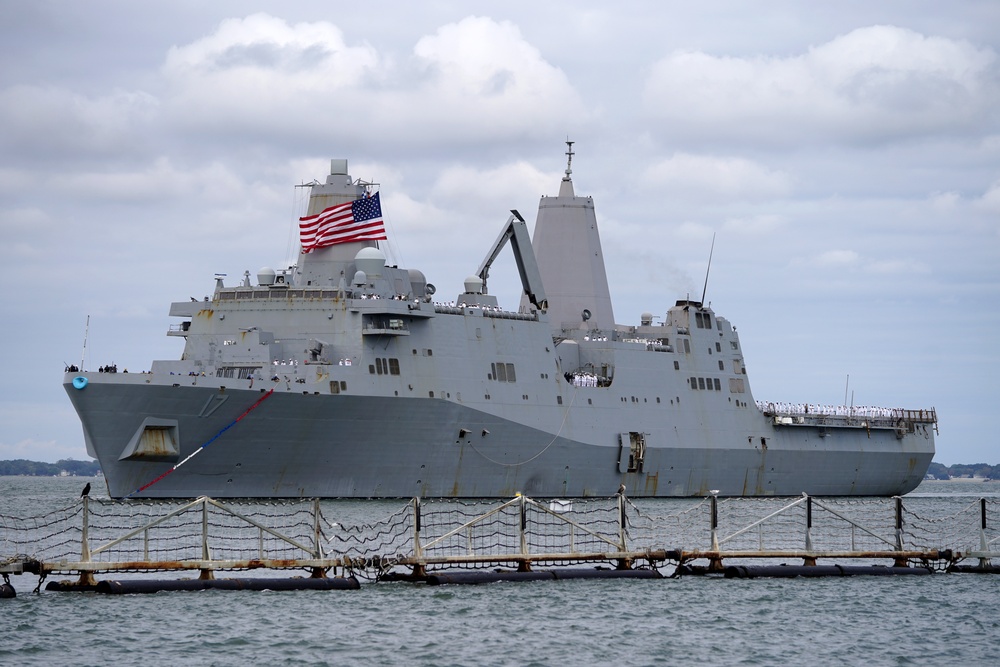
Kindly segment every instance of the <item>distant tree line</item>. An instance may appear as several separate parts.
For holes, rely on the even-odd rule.
[[[981,477],[993,480],[1000,480],[1000,465],[992,466],[986,463],[964,464],[957,464],[949,466],[934,462],[929,466],[928,474],[934,478],[944,480],[952,478],[967,477]]]
[[[5,476],[58,476],[64,471],[73,476],[94,476],[101,470],[98,461],[79,461],[71,459],[60,460],[55,463],[47,463],[18,459],[0,461],[0,475]]]

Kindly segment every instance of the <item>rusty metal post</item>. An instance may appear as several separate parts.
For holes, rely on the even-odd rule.
[[[896,551],[903,551],[903,511],[902,498],[896,495],[895,500],[895,527]],[[908,567],[907,559],[897,557],[894,561],[894,567]]]
[[[812,498],[806,494],[806,520],[805,545],[805,549],[808,553],[813,551],[813,545],[811,533],[812,531]],[[816,566],[816,558],[812,556],[804,556],[803,563],[804,566]]]
[[[627,546],[627,528],[626,499],[624,493],[617,495],[619,520],[619,548],[620,552],[625,553],[628,551]],[[617,563],[617,569],[622,570],[631,569],[632,562],[626,558],[620,558]]]
[[[313,502],[313,526],[314,554],[317,559],[323,559],[325,556],[321,537],[320,508],[320,502],[319,498],[315,498]]]
[[[519,531],[520,551],[521,555],[525,557],[519,562],[518,571],[527,572],[531,571],[530,564],[527,559],[528,553],[528,544],[526,532],[527,528],[527,500],[525,496],[518,494],[519,501]]]
[[[89,496],[83,496],[82,527],[81,562],[89,562],[91,558],[89,544]]]
[[[711,492],[710,505],[710,523],[711,545],[710,550],[718,555],[710,559],[709,570],[713,572],[721,571],[724,569],[721,557],[717,554],[720,550],[717,531],[718,527],[718,519],[717,492]]]
[[[624,494],[619,494],[617,497],[619,520],[619,548],[622,553],[627,552],[626,519],[626,506]]]
[[[202,500],[202,560],[205,561],[211,560],[210,550],[208,543],[208,505],[207,498]],[[211,569],[201,569],[199,577],[200,580],[209,580],[214,579],[214,574]]]
[[[81,549],[81,562],[88,563],[91,561],[91,554],[89,544],[89,496],[83,496],[82,534]],[[88,571],[81,571],[78,584],[91,586],[96,585],[93,573]]]
[[[320,510],[320,502],[319,498],[314,498],[313,503],[313,529],[314,557],[318,559],[325,558],[321,537]],[[311,571],[311,578],[326,578],[327,572],[325,568],[319,567],[314,567]]]
[[[987,503],[985,498],[981,498],[980,501],[981,514],[980,543],[980,550],[985,553],[989,551],[989,546],[986,535],[987,523]],[[981,567],[986,568],[990,567],[991,562],[989,558],[985,557],[979,559]]]
[[[420,541],[421,523],[421,510],[419,497],[415,496],[412,500],[413,516],[413,550],[414,558],[421,559],[423,555]],[[412,576],[415,578],[421,578],[426,577],[426,566],[422,563],[416,563],[413,567]]]

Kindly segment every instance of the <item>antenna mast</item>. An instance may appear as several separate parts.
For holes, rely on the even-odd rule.
[[[706,272],[706,277],[704,283],[703,292],[701,302],[703,305],[705,302],[705,298],[707,291],[707,287],[713,252],[714,254],[714,244],[716,235],[714,232],[710,251],[710,255]]]
[[[569,180],[572,172],[571,166],[572,158],[574,153],[571,146],[576,142],[571,141],[567,138],[566,143],[568,147],[566,154],[568,157],[567,167],[565,171],[566,179]]]
[[[85,328],[85,334],[83,344],[83,348],[81,356],[81,361],[80,370],[83,371],[84,369],[85,354],[86,354],[87,339],[89,335],[89,315],[87,315],[86,323]]]

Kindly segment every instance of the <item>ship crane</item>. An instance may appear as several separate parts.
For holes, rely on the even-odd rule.
[[[548,304],[542,284],[541,276],[524,219],[517,210],[511,210],[511,216],[476,273],[483,280],[483,292],[488,293],[486,288],[489,269],[509,240],[513,252],[523,289],[530,302],[541,311],[547,310]]]

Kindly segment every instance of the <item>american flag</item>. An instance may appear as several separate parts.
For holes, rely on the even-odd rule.
[[[379,193],[355,201],[330,207],[315,215],[300,218],[300,238],[304,254],[317,249],[337,244],[358,241],[387,239],[383,222]]]

